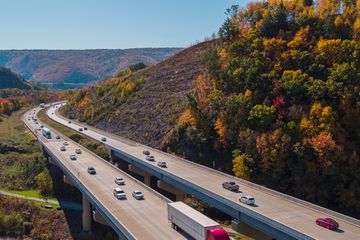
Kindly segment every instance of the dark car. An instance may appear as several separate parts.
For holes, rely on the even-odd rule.
[[[87,127],[82,128],[85,130],[87,130]]]
[[[143,154],[146,155],[150,155],[150,151],[147,150],[143,150]]]
[[[231,191],[235,191],[239,190],[239,185],[238,185],[234,182],[230,181],[226,181],[228,182],[225,182],[222,184],[223,188],[224,188]]]
[[[333,230],[333,229],[337,229],[339,226],[339,225],[334,219],[330,218],[317,218],[315,222],[316,222],[316,224],[325,228]]]
[[[87,172],[88,170],[88,173],[92,175],[96,174],[96,171],[94,167],[88,167]]]
[[[68,121],[69,124],[71,124],[71,121]]]

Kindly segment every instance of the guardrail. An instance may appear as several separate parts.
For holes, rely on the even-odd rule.
[[[159,197],[164,200],[168,203],[172,202],[172,201],[156,191],[150,187],[143,183],[137,180],[137,179],[118,168],[109,162],[92,152],[93,151],[88,150],[87,152],[96,158],[103,161],[103,162],[109,166],[125,175],[132,180],[132,181],[142,185],[142,187],[146,188],[148,190]],[[73,144],[84,148],[84,147],[65,136],[65,138],[63,135],[63,139],[65,139],[68,141],[73,143]],[[52,129],[50,130],[56,133],[59,134],[59,132],[53,129],[46,124],[43,125],[48,127],[46,128]]]
[[[210,198],[214,199],[219,202],[229,206],[234,209],[253,218],[270,226],[275,229],[277,229],[284,233],[297,239],[308,240],[312,240],[315,239],[294,229],[290,228],[283,224],[277,221],[271,219],[256,212],[252,211],[221,196],[203,188],[198,186],[187,180],[179,177],[173,174],[158,168],[146,162],[141,162],[147,167],[153,170],[158,172],[162,175],[171,178],[180,183],[199,192],[200,193],[209,197]],[[123,151],[118,150],[125,156],[134,161],[137,161],[136,157],[133,156]]]
[[[101,134],[112,136],[113,138],[118,139],[125,142],[125,143],[129,142],[134,145],[154,151],[167,156],[176,160],[185,162],[194,166],[204,169],[220,176],[228,178],[233,180],[238,181],[245,185],[262,191],[274,196],[282,198],[307,208],[333,216],[355,226],[360,226],[360,220],[337,212],[303,200],[271,189],[261,185],[239,178],[233,176],[213,169],[199,164],[177,156],[172,155],[166,152],[161,151],[157,149],[149,147],[126,138],[117,135],[100,130],[96,129],[99,134],[101,132]],[[64,120],[66,120],[63,116],[56,114]],[[93,127],[88,127],[93,130]]]
[[[84,194],[89,198],[91,202],[97,206],[104,214],[105,212],[105,216],[113,227],[115,227],[115,230],[119,230],[117,232],[121,234],[130,240],[135,240],[136,238],[131,233],[119,220],[115,218],[111,211],[107,209],[103,203],[98,199],[95,196],[91,191],[92,190],[87,189],[79,179],[70,171],[67,168],[48,148],[40,139],[35,133],[29,125],[26,120],[22,119],[28,129],[34,134],[40,143],[42,147],[46,150],[49,155],[53,157],[54,160],[58,162],[59,165],[66,174],[70,177],[73,182],[81,191]]]

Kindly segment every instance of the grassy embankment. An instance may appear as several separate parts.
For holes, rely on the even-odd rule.
[[[31,197],[43,198],[44,197],[36,187],[36,176],[46,168],[46,162],[37,143],[37,141],[27,128],[23,124],[21,117],[25,111],[24,109],[15,112],[10,116],[3,116],[2,121],[0,124],[0,190],[6,191]],[[56,199],[52,197],[47,196],[48,199]]]

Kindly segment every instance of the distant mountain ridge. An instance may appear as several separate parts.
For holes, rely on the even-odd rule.
[[[10,69],[3,67],[0,66],[0,89],[11,88],[16,88],[24,90],[27,90],[31,88],[31,85],[27,82],[20,76],[10,70]]]
[[[27,80],[39,82],[54,88],[74,88],[81,87],[90,82],[103,79],[114,75],[117,71],[125,69],[131,64],[142,62],[146,64],[153,64],[171,57],[175,53],[182,49],[180,48],[139,48],[137,49],[105,49],[83,50],[0,50],[0,66],[4,66],[12,69],[12,71],[19,73]]]

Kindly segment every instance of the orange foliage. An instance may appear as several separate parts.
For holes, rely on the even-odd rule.
[[[84,98],[79,104],[79,108],[80,106],[81,108],[86,106],[93,101],[88,97],[87,96],[85,97]]]

